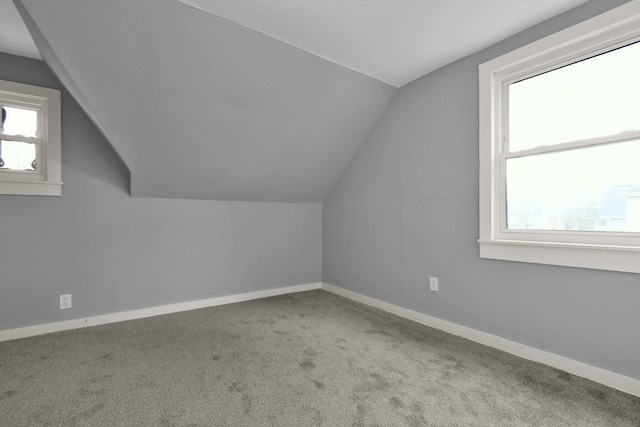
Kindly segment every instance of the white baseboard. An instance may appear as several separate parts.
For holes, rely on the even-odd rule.
[[[58,322],[43,324],[0,331],[0,342],[57,332],[173,313],[252,300],[291,293],[320,289],[330,292],[428,326],[507,352],[526,359],[545,364],[570,373],[640,397],[640,380],[632,378],[512,341],[395,305],[325,283],[312,283],[207,299],[166,305]]]
[[[640,397],[640,380],[629,377],[613,372],[528,346],[503,338],[411,310],[328,284],[322,283],[321,288],[330,292],[382,310],[433,328],[437,329],[495,348],[520,357],[547,365],[633,395]]]
[[[160,315],[234,303],[263,298],[285,294],[320,289],[321,283],[313,283],[266,290],[233,295],[166,305],[90,317],[37,325],[5,330],[0,330],[0,342],[29,337],[38,335],[118,322],[144,318]]]

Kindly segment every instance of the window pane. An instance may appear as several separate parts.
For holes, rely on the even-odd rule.
[[[514,229],[604,231],[640,232],[640,139],[624,142],[509,159],[507,163],[507,228]]]
[[[509,144],[511,152],[545,145],[550,145],[614,134],[630,130],[640,130],[640,55],[640,42],[540,75],[509,85]]]
[[[4,133],[12,135],[19,135],[27,137],[36,137],[37,135],[38,122],[37,111],[25,109],[3,106],[4,114],[4,123],[3,125]]]
[[[31,171],[35,170],[33,166],[36,156],[36,145],[28,143],[13,141],[0,140],[0,157],[4,165],[0,168],[5,169],[24,171]]]

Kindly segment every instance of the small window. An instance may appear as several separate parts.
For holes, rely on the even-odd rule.
[[[60,92],[56,90],[0,80],[0,194],[46,195],[55,196],[61,195],[61,151]]]
[[[634,272],[640,272],[640,78],[640,2],[636,1],[481,65],[480,72],[480,256],[486,258]]]

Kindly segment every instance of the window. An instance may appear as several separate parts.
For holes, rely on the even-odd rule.
[[[56,90],[0,80],[0,165],[0,194],[46,195],[53,196],[61,196],[61,131],[60,92]]]
[[[640,273],[640,77],[640,1],[636,0],[575,26],[480,65],[480,257],[487,258]]]

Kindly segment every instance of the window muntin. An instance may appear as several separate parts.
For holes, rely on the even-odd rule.
[[[621,57],[637,50],[640,39],[640,0],[634,0],[596,17],[481,64],[479,68],[480,96],[479,248],[481,258],[486,258],[640,273],[640,226],[635,222],[640,210],[640,193],[633,167],[625,164],[631,158],[638,158],[635,152],[640,136],[637,120],[638,99],[630,85],[620,85],[617,76],[626,74],[617,67],[610,67],[609,78],[593,77],[588,79],[592,91],[604,93],[602,103],[596,103],[594,117],[575,115],[586,104],[566,95],[568,89],[561,85],[558,91],[564,91],[563,100],[554,103],[552,94],[534,108],[518,97],[527,91],[531,92],[536,79],[560,79],[572,68],[595,68],[608,56]],[[552,193],[550,205],[561,205],[565,198],[576,198],[581,185],[585,188],[577,210],[561,209],[563,228],[553,227],[548,217],[541,222],[531,221],[531,214],[541,210],[535,197],[540,193]],[[585,154],[614,156],[608,161],[600,157],[599,170],[588,172],[593,166],[576,164],[575,159]],[[613,196],[617,201],[607,202],[608,212],[588,210],[598,199]],[[529,196],[516,188],[523,182],[522,176],[541,180],[529,179]],[[628,114],[610,113],[620,102],[623,97]],[[510,114],[530,119],[530,123],[517,122],[509,123]],[[623,209],[615,204],[626,200],[624,225],[617,216]],[[608,115],[618,120],[608,122],[606,127],[599,119]],[[589,186],[586,181],[604,176],[596,186]],[[632,176],[614,179],[612,170]],[[638,70],[636,62],[623,61],[632,70]],[[551,167],[565,155],[564,167]],[[638,71],[629,71],[627,75],[637,75]],[[605,85],[612,91],[601,90]],[[598,228],[606,221],[605,229]],[[537,163],[535,172],[529,171]]]

